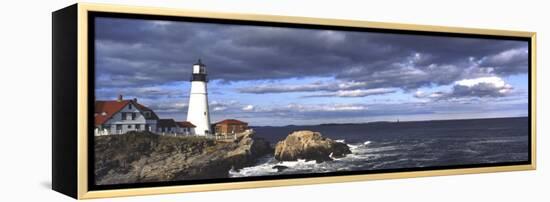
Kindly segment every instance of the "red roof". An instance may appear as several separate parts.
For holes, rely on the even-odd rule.
[[[141,111],[148,111],[152,114],[146,119],[158,119],[158,116],[150,109],[132,100],[124,100],[120,101],[114,100],[104,101],[98,100],[96,101],[95,102],[95,106],[94,111],[95,121],[94,121],[96,126],[99,125],[103,124],[110,119],[113,115],[117,113],[130,103],[132,103]]]
[[[126,106],[130,101],[128,100],[125,100],[121,101],[95,101],[94,115],[95,117],[95,126],[100,125],[104,123],[108,120],[115,114]]]
[[[196,126],[191,123],[187,121],[184,121],[180,122],[176,122],[180,127],[187,128],[195,128]]]
[[[247,123],[239,120],[233,119],[228,119],[215,123],[218,124],[236,124],[240,125],[249,124]]]

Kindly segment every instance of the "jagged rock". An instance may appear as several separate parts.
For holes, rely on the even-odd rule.
[[[288,135],[286,139],[277,143],[274,155],[277,160],[284,161],[295,161],[299,159],[311,160],[315,160],[318,162],[334,160],[331,158],[339,158],[351,153],[348,146],[346,144],[337,142],[328,138],[324,137],[318,132],[303,130],[305,131],[296,131]]]
[[[274,152],[268,142],[260,138],[255,138],[253,133],[240,134],[235,141],[217,141],[202,137],[182,137],[162,136],[145,132],[135,132],[122,135],[100,136],[95,137],[95,176],[97,185],[110,184],[173,181],[197,179],[226,178],[231,168],[237,169],[253,165],[261,156]]]

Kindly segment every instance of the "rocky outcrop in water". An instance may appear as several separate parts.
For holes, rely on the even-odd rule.
[[[315,160],[318,162],[334,160],[331,158],[339,158],[351,153],[350,149],[346,144],[335,141],[323,136],[318,132],[303,130],[305,131],[296,131],[288,135],[285,140],[278,142],[276,146],[274,155],[277,160],[284,161],[295,161],[299,159],[311,160]]]
[[[201,137],[181,137],[161,136],[150,133],[141,132],[122,135],[102,136],[95,137],[95,171],[96,185],[111,184],[151,182],[219,178],[226,178],[230,169],[237,169],[253,165],[260,157],[273,152],[268,142],[259,138],[255,138],[253,133],[246,133],[238,136],[236,140],[224,141],[217,141]]]

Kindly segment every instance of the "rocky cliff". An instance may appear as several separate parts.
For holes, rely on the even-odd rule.
[[[259,157],[274,152],[268,142],[260,138],[256,138],[250,133],[242,134],[232,141],[217,141],[201,137],[181,137],[161,136],[150,133],[139,132],[122,135],[102,136],[95,137],[95,167],[96,185],[148,182],[171,181],[218,178],[228,178],[228,171],[232,168],[237,169],[255,164]]]
[[[324,137],[318,132],[303,130],[305,131],[296,131],[288,135],[285,140],[278,142],[276,146],[274,155],[277,160],[284,161],[295,161],[299,159],[311,160],[315,160],[318,162],[334,160],[331,158],[339,158],[351,153],[350,149],[346,144],[337,142],[326,137]]]

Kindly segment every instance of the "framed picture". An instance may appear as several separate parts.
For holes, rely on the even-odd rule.
[[[76,4],[53,13],[53,189],[77,199],[292,185],[522,170],[535,170],[535,33],[527,32],[278,16],[203,12],[157,8],[86,4]]]

